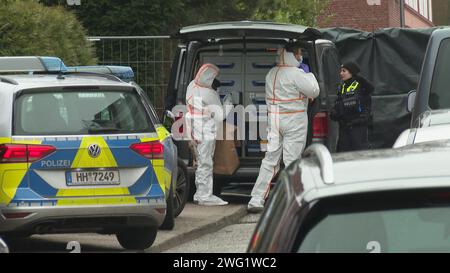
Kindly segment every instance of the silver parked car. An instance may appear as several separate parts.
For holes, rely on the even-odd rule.
[[[270,252],[363,252],[450,252],[450,169],[447,164],[450,160],[450,141],[439,141],[419,144],[397,149],[344,153],[331,155],[325,147],[318,144],[310,146],[306,151],[310,156],[292,164],[282,172],[254,233],[248,251],[261,253]]]

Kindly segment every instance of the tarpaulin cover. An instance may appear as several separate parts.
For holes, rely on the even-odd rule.
[[[361,69],[361,75],[373,83],[375,90],[373,98],[373,127],[370,133],[370,140],[374,148],[391,147],[400,133],[409,127],[411,116],[406,109],[407,92],[417,89],[422,63],[431,33],[438,28],[418,29],[411,29],[391,28],[383,29],[373,32],[367,32],[346,28],[328,28],[321,30],[325,39],[333,41],[336,45],[342,62],[352,61],[357,63]]]

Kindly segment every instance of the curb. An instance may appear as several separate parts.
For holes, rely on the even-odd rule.
[[[215,232],[229,225],[237,223],[239,220],[247,214],[246,206],[243,205],[233,213],[220,218],[216,221],[205,224],[188,231],[182,232],[168,239],[154,245],[145,251],[147,253],[159,253],[180,245],[187,242],[194,240],[206,234],[210,233]]]

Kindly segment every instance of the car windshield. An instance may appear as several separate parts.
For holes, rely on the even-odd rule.
[[[14,130],[14,135],[67,135],[90,134],[129,133],[154,132],[154,128],[149,120],[148,115],[137,93],[128,91],[113,91],[83,90],[83,91],[26,92],[22,93],[15,101]]]
[[[402,253],[421,252],[450,252],[450,207],[447,203],[449,195],[436,194],[433,198],[434,200],[398,207],[399,200],[396,205],[389,201],[380,205],[366,207],[362,205],[358,207],[358,203],[353,203],[353,209],[333,209],[326,213],[329,203],[321,208],[321,215],[303,239],[297,251],[303,253],[331,252],[336,253],[348,252],[355,253],[385,253],[398,252]],[[447,200],[442,205],[442,199]],[[383,202],[380,198],[379,202]]]
[[[434,69],[433,76],[432,84],[430,93],[429,104],[432,109],[445,109],[450,108],[450,91],[449,87],[450,85],[450,77],[447,76],[450,70],[450,38],[449,38],[442,41],[440,46],[438,55],[436,61],[436,65]]]

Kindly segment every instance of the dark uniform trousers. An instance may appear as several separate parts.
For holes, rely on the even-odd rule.
[[[338,152],[350,151],[361,150],[365,150],[370,148],[368,138],[368,125],[362,124],[363,125],[343,126],[339,126],[339,139],[337,148]]]

